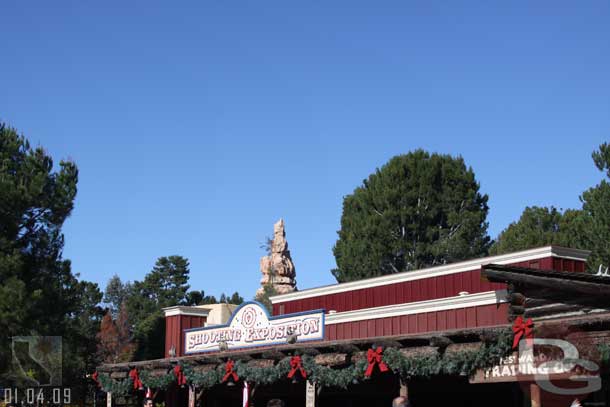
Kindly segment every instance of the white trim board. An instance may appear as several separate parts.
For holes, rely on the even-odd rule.
[[[326,295],[410,281],[447,275],[476,270],[487,264],[497,264],[502,265],[550,257],[554,257],[582,261],[586,261],[589,251],[552,246],[538,248],[495,256],[486,257],[422,269],[349,282],[318,287],[270,297],[272,304],[276,304]]]
[[[210,310],[208,309],[195,307],[193,306],[173,306],[171,307],[163,308],[164,316],[167,317],[182,315],[191,316],[208,317]]]
[[[452,297],[386,306],[357,310],[328,314],[326,316],[325,324],[327,325],[375,319],[440,311],[503,303],[507,302],[507,290],[498,290],[479,293]]]

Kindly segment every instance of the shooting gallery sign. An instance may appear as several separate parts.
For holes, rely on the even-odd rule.
[[[320,340],[324,339],[324,310],[317,310],[271,317],[264,306],[256,302],[247,302],[235,310],[227,324],[208,327],[188,329],[184,331],[184,347],[186,355],[191,354],[231,349],[235,349],[278,344],[284,344],[290,341],[300,342]]]

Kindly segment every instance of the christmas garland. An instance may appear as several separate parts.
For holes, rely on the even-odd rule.
[[[339,369],[318,365],[311,355],[296,355],[289,359],[282,360],[272,367],[253,367],[242,361],[231,361],[204,372],[199,372],[191,365],[180,362],[164,375],[153,375],[145,370],[140,371],[138,376],[144,387],[159,389],[166,389],[180,380],[182,384],[187,384],[204,390],[226,382],[238,380],[261,384],[270,384],[288,379],[288,375],[295,380],[308,380],[322,387],[344,388],[368,379],[372,373],[385,374],[384,371],[390,371],[406,379],[413,377],[428,377],[441,374],[450,375],[472,375],[478,369],[492,366],[498,362],[500,358],[509,354],[512,347],[512,333],[507,331],[500,335],[496,343],[487,343],[476,350],[470,350],[441,354],[437,353],[418,356],[407,356],[398,349],[392,348],[377,348],[369,350],[366,358]],[[133,380],[129,376],[122,381],[114,380],[107,374],[98,374],[98,383],[104,391],[119,395],[126,395],[133,391]]]

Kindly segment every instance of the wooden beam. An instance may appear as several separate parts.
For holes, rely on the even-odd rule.
[[[273,367],[275,363],[275,361],[270,359],[255,359],[250,361],[246,364],[250,367],[259,368]]]
[[[434,336],[430,338],[429,342],[430,346],[435,347],[442,349],[446,349],[449,345],[453,344],[453,341],[447,337],[443,336]]]
[[[332,367],[341,366],[345,365],[349,363],[349,355],[345,353],[331,353],[327,354],[322,354],[315,356],[314,361],[319,365],[327,366]]]
[[[423,347],[404,348],[399,351],[405,356],[408,357],[429,356],[433,356],[439,354],[438,348],[430,346],[421,346]]]
[[[599,296],[610,295],[610,285],[596,283],[585,281],[571,280],[548,276],[535,275],[490,269],[484,269],[488,277],[502,281],[510,281],[528,285],[551,288],[557,290],[561,290],[571,292],[578,292],[582,294]]]
[[[286,356],[286,354],[277,350],[268,350],[262,354],[262,357],[266,359],[279,360],[277,361],[284,359]]]
[[[193,367],[193,370],[198,373],[205,373],[216,369],[218,365],[214,364],[206,364],[204,365],[198,365]]]
[[[571,313],[578,312],[585,313],[586,307],[579,305],[574,305],[559,303],[555,303],[526,309],[524,315],[525,318],[536,318],[546,316],[550,316],[567,313]]]
[[[468,343],[452,344],[448,346],[445,350],[445,355],[458,354],[462,352],[466,352],[477,351],[484,345],[480,342],[476,342],[474,343]]]

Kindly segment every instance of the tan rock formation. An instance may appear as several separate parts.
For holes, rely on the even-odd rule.
[[[284,221],[281,219],[274,224],[274,235],[271,247],[271,252],[270,256],[265,256],[260,259],[260,270],[263,275],[261,279],[261,286],[271,284],[277,293],[280,294],[296,291],[296,276],[295,267],[292,261],[285,235]],[[257,291],[257,295],[264,292],[262,287]]]

